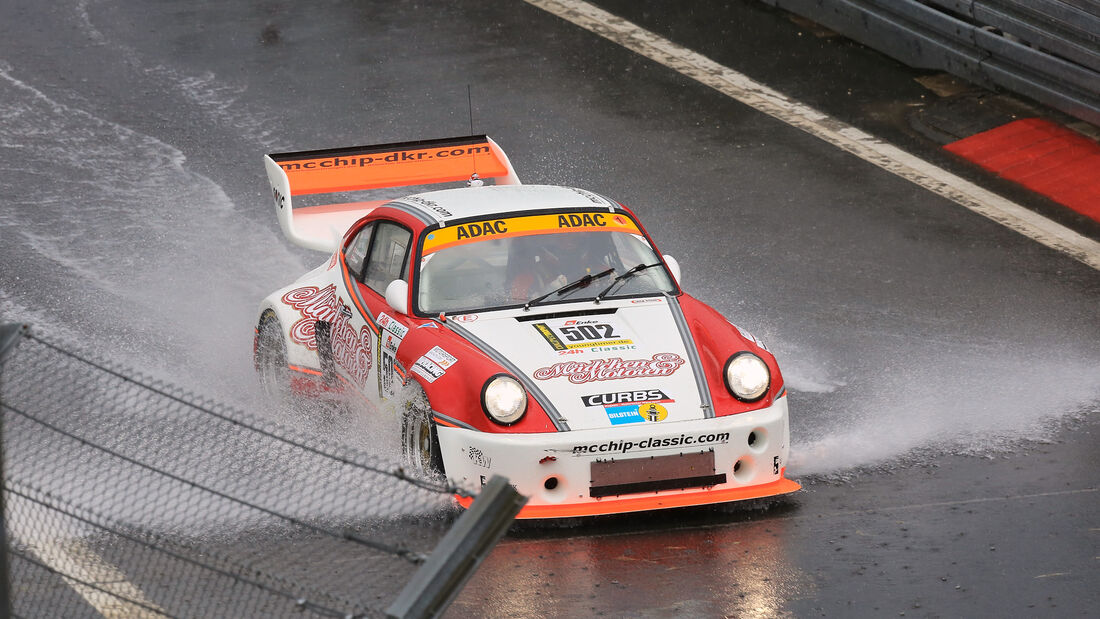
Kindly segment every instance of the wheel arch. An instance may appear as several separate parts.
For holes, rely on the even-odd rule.
[[[297,343],[291,338],[290,334],[296,323],[304,318],[279,301],[281,293],[276,293],[264,299],[259,308],[255,325],[254,362],[258,362],[259,329],[262,322],[266,317],[273,315],[278,321],[284,343],[286,347],[287,361],[289,365],[315,370],[320,368],[320,360],[317,352],[302,344]]]

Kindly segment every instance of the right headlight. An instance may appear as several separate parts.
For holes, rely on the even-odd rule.
[[[505,425],[515,424],[525,413],[527,406],[527,394],[521,384],[513,377],[505,374],[499,374],[490,378],[485,384],[482,391],[482,403],[484,411],[493,421]]]
[[[770,385],[770,371],[766,363],[758,356],[746,351],[737,353],[730,357],[725,366],[724,375],[727,389],[737,399],[747,402],[758,400],[766,394]]]

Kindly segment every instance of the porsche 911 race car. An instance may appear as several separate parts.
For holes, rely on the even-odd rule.
[[[520,518],[572,517],[718,503],[790,493],[801,487],[784,476],[789,440],[787,397],[779,367],[762,342],[679,289],[680,268],[672,257],[662,255],[631,209],[583,188],[521,185],[505,153],[485,136],[267,155],[265,164],[281,229],[293,243],[330,254],[323,264],[263,300],[256,329],[255,360],[262,384],[272,392],[324,399],[352,394],[370,414],[401,414],[401,440],[406,460],[421,475],[445,475],[459,485],[480,486],[493,474],[503,474],[528,499]],[[379,201],[292,207],[292,197],[465,181],[467,185]]]

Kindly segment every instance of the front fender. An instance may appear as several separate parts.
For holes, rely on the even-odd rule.
[[[502,425],[491,420],[482,408],[482,390],[486,382],[495,375],[507,372],[480,349],[447,328],[446,323],[433,319],[411,328],[397,351],[397,359],[405,371],[407,380],[415,380],[422,387],[439,422],[486,432],[513,433],[554,432],[555,428],[547,414],[529,394],[527,413],[517,422],[509,426]],[[442,356],[432,351],[437,347],[456,360],[440,376],[434,376],[440,366],[430,358]],[[431,371],[424,371],[416,366],[424,358],[436,365]]]
[[[680,304],[697,347],[714,405],[716,415],[720,416],[745,412],[771,406],[784,391],[784,381],[775,357],[756,340],[749,337],[713,308],[683,293],[680,298]],[[724,371],[726,362],[732,354],[747,350],[760,357],[768,366],[771,376],[771,385],[767,394],[759,400],[749,403],[743,402],[733,397],[725,387]]]

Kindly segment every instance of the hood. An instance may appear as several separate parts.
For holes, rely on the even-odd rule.
[[[705,394],[705,379],[698,377],[682,332],[688,329],[678,327],[679,309],[674,298],[652,297],[606,302],[598,306],[588,302],[571,305],[535,308],[528,312],[520,310],[448,317],[482,342],[488,354],[506,359],[523,374],[521,378],[534,398],[552,405],[570,430],[602,428],[632,424],[664,423],[700,419],[705,417],[701,392]]]

